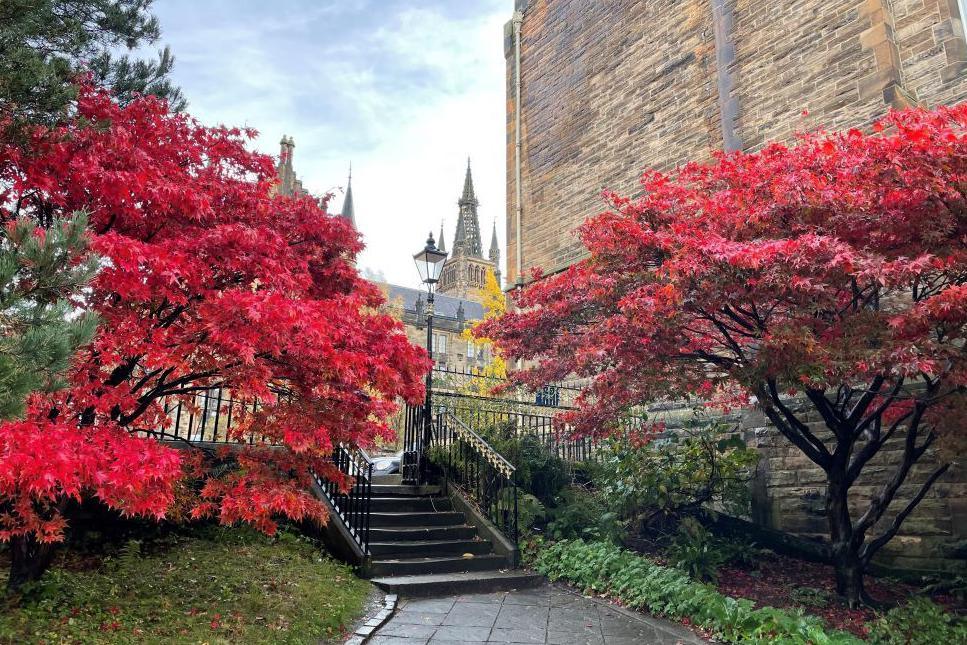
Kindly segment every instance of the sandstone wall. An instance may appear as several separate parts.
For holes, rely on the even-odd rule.
[[[548,273],[573,263],[583,253],[574,231],[584,219],[606,208],[600,194],[603,187],[634,195],[642,168],[671,169],[687,160],[705,160],[728,139],[730,148],[754,150],[771,140],[788,140],[798,131],[823,126],[830,128],[865,127],[893,106],[932,105],[967,100],[967,46],[956,0],[545,0],[517,0],[523,16],[521,43],[522,108],[523,269],[540,266]],[[515,105],[512,31],[509,23],[504,37],[507,60],[507,284],[517,279],[514,167]]]
[[[822,542],[828,534],[824,511],[825,473],[771,426],[763,414],[753,411],[743,411],[718,419],[735,427],[748,445],[758,448],[761,457],[754,481],[751,520],[759,525]],[[885,566],[914,571],[938,571],[967,573],[967,471],[962,463],[957,463],[940,478],[901,527],[899,534],[879,552],[873,562]],[[864,513],[870,499],[892,475],[903,451],[903,438],[898,438],[887,443],[878,455],[866,466],[861,477],[851,490],[851,514],[855,519]],[[889,509],[869,534],[870,538],[876,537],[915,494],[938,465],[939,454],[931,449],[912,469]],[[681,408],[658,413],[672,431],[690,425],[711,422],[706,418],[693,416],[689,409]],[[808,408],[792,405],[799,415],[822,440],[832,438],[817,415]]]

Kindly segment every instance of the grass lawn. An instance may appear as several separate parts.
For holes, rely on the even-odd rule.
[[[318,643],[337,636],[362,613],[371,586],[354,576],[350,568],[326,557],[313,544],[285,532],[273,539],[246,529],[225,529],[212,527],[170,535],[147,543],[130,540],[111,556],[93,558],[63,557],[35,587],[26,590],[19,606],[7,605],[0,616],[0,643]]]

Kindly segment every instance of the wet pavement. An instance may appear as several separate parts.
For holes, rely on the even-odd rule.
[[[584,597],[566,588],[555,585],[546,585],[536,589],[424,599],[402,599],[397,612],[368,642],[374,645],[406,645],[492,643],[526,643],[556,645],[657,645],[698,644],[706,642],[680,625],[639,613],[612,606],[598,600]]]

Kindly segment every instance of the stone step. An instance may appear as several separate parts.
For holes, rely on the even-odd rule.
[[[461,555],[465,553],[471,553],[477,555],[492,553],[492,546],[489,542],[476,540],[420,540],[418,541],[396,541],[378,542],[370,541],[369,550],[374,559],[387,559],[382,556],[392,556],[398,558],[429,557],[449,555]]]
[[[439,495],[441,490],[440,486],[432,485],[425,485],[417,486],[389,484],[377,484],[375,483],[371,485],[372,497],[418,497]]]
[[[402,484],[402,475],[400,474],[382,475],[374,474],[372,478],[372,484],[389,485],[398,485]]]
[[[371,512],[421,512],[452,511],[452,503],[447,497],[372,497],[370,506]]]
[[[470,540],[476,536],[476,528],[464,525],[456,525],[452,526],[393,527],[370,528],[370,541],[381,542],[431,540]]]
[[[370,512],[370,527],[411,527],[464,525],[465,521],[464,513],[457,512],[401,512],[397,513],[377,512]]]
[[[399,594],[412,597],[419,596],[431,596],[470,593],[483,593],[535,587],[544,583],[545,579],[541,575],[521,570],[488,571],[381,577],[370,580],[386,592]]]
[[[478,571],[492,571],[509,569],[506,557],[494,554],[483,554],[468,558],[460,556],[442,557],[403,558],[396,559],[384,558],[373,560],[370,565],[369,574],[373,577],[393,577],[411,575],[421,575]]]

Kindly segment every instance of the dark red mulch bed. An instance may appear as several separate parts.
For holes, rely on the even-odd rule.
[[[862,638],[867,635],[866,624],[876,618],[876,612],[869,608],[851,610],[837,598],[832,566],[783,556],[771,554],[763,557],[756,569],[746,569],[733,566],[721,568],[716,586],[722,594],[754,600],[757,606],[769,606],[783,608],[802,607],[806,613],[822,617],[832,627],[850,632]],[[916,586],[896,581],[867,576],[865,583],[868,594],[885,609],[899,605],[919,590]],[[953,598],[940,596],[934,599],[949,607],[961,610]]]

